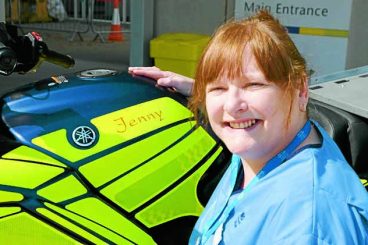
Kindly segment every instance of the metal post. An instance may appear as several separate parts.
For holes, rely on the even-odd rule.
[[[0,0],[0,22],[5,22],[6,18],[5,13],[6,15],[5,4],[5,0]]]
[[[152,61],[149,56],[149,41],[153,38],[154,16],[154,0],[135,0],[130,2],[131,27],[130,50],[130,66],[152,66]]]
[[[126,5],[126,0],[122,0],[121,2],[122,2],[121,14],[122,18],[121,21],[122,23],[126,23],[127,21],[126,22],[127,18],[126,14],[127,10],[126,12],[127,3]]]

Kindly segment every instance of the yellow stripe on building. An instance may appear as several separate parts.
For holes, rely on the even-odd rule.
[[[330,29],[316,28],[300,27],[299,30],[299,34],[306,35],[324,36],[337,37],[348,37],[349,33],[347,30]]]

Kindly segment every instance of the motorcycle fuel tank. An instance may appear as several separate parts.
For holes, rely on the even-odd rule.
[[[0,242],[26,243],[31,240],[39,244],[53,244],[57,243],[86,244],[186,244],[195,222],[226,165],[229,155],[216,137],[205,127],[194,121],[193,115],[186,107],[186,98],[168,89],[157,87],[154,81],[140,77],[133,77],[127,73],[104,69],[96,69],[49,78],[22,87],[3,96],[1,100],[1,141],[4,146],[0,151]]]

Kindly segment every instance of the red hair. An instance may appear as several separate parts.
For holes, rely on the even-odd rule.
[[[243,76],[242,71],[244,49],[247,44],[252,51],[258,65],[268,81],[273,82],[285,90],[285,95],[289,97],[290,104],[288,122],[290,118],[291,106],[295,89],[301,88],[306,81],[307,77],[306,72],[306,63],[288,34],[286,29],[281,25],[279,21],[266,11],[261,10],[256,14],[246,19],[238,21],[232,21],[223,25],[216,31],[202,55],[197,67],[192,95],[189,106],[198,120],[199,112],[205,112],[205,97],[206,86],[224,76],[232,80]]]

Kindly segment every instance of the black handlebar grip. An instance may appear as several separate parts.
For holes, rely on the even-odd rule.
[[[69,68],[74,66],[75,62],[73,58],[72,57],[68,55],[64,55],[51,50],[44,50],[44,52],[42,52],[40,56],[46,61],[61,66],[65,68]]]

